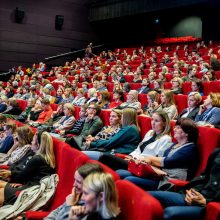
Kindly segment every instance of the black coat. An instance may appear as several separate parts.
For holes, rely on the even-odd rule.
[[[213,151],[208,160],[207,165],[205,170],[200,176],[196,177],[188,184],[187,184],[185,188],[188,189],[193,188],[202,194],[205,198],[207,202],[213,202],[211,201],[219,202],[220,200],[220,149],[218,148]]]
[[[187,118],[189,118],[193,120],[195,120],[195,118],[199,111],[199,107],[194,108],[188,115]],[[180,117],[185,114],[187,111],[187,109],[185,109],[179,114],[178,118],[182,118]]]

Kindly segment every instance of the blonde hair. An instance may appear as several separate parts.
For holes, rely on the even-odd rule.
[[[74,110],[74,106],[70,103],[65,103],[64,106],[65,107],[70,111],[72,115],[73,115],[75,108]]]
[[[220,93],[210,93],[209,95],[212,101],[212,106],[216,107],[220,107]]]
[[[18,127],[16,131],[18,136],[19,136],[19,144],[21,144],[23,146],[29,144],[31,144],[34,134],[33,133],[29,126],[25,125],[27,126]]]
[[[116,189],[114,181],[112,175],[108,173],[93,173],[89,175],[88,175],[83,182],[83,187],[95,193],[97,197],[100,193],[103,193],[103,200],[99,206],[98,204],[97,210],[102,217],[107,219],[113,217],[117,217],[120,212],[120,208],[118,206],[118,198]]]
[[[52,138],[48,132],[43,132],[41,135],[40,147],[39,148],[36,154],[41,155],[46,161],[48,165],[49,163],[50,167],[55,168],[55,157],[53,147],[53,142]]]
[[[159,94],[155,91],[152,91],[148,92],[147,96],[151,97],[149,98],[153,100],[151,101],[158,102],[159,96]]]
[[[175,105],[174,96],[173,92],[170,90],[165,90],[167,89],[163,90],[162,91],[162,92],[165,96],[167,98],[169,106],[170,105]]]
[[[97,97],[97,93],[95,88],[91,88],[88,90],[88,94],[89,93],[91,97]]]
[[[123,115],[122,123],[122,127],[123,127],[130,125],[135,125],[139,128],[137,117],[137,111],[135,109],[131,108],[126,108],[122,110],[122,117]]]
[[[202,101],[202,97],[199,92],[190,92],[188,96],[188,97],[193,96],[198,103],[200,103]]]

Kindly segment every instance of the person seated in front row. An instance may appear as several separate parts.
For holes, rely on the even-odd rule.
[[[92,159],[98,160],[103,154],[103,152],[108,154],[111,153],[117,152],[118,153],[123,153],[127,154],[133,151],[140,141],[140,137],[139,128],[137,120],[137,114],[135,110],[131,108],[127,108],[122,110],[122,116],[121,120],[122,128],[113,136],[109,139],[105,140],[98,140],[91,142],[86,143],[88,147],[88,151],[82,151]]]
[[[198,137],[199,133],[198,128],[194,122],[190,119],[186,118],[181,118],[176,122],[176,126],[174,128],[174,137],[177,141],[170,145],[170,147],[164,152],[163,156],[145,156],[139,159],[139,163],[147,163],[154,166],[158,172],[161,177],[160,179],[141,178],[134,175],[130,172],[126,170],[118,170],[117,172],[120,176],[120,177],[133,183],[146,190],[155,190],[159,189],[163,190],[167,190],[167,184],[169,179],[178,179],[183,180],[192,179],[196,172],[199,163],[198,158],[199,158],[198,151],[196,144]]]
[[[220,125],[220,93],[210,93],[207,97],[203,104],[204,105],[200,105],[199,111],[197,115],[196,116],[195,121],[200,125],[209,126],[216,125]]]
[[[164,220],[172,220],[176,219],[187,220],[204,219],[205,209],[209,202],[220,202],[220,193],[219,195],[220,188],[220,184],[217,183],[220,181],[219,168],[220,170],[220,149],[218,148],[213,151],[213,152],[209,157],[206,168],[200,175],[196,177],[183,187],[181,191],[177,192],[152,191],[148,192],[158,200],[159,200],[161,204],[164,208]]]
[[[76,170],[74,176],[74,181],[72,190],[71,194],[70,194],[66,197],[66,201],[56,209],[51,212],[48,216],[43,219],[46,220],[60,220],[60,219],[64,220],[68,220],[69,214],[69,212],[72,206],[77,205],[81,205],[82,203],[81,199],[82,195],[83,180],[89,175],[92,173],[99,172],[104,172],[103,168],[98,164],[92,163],[87,163],[83,165]]]
[[[15,172],[8,172],[6,177],[10,177],[10,182],[0,181],[0,205],[13,204],[16,200],[18,192],[25,189],[35,185],[39,184],[41,179],[46,176],[54,173],[55,163],[55,157],[53,149],[53,141],[51,137],[47,132],[43,132],[41,136],[41,143],[39,148],[36,153],[28,162],[23,168],[22,170]]]
[[[201,103],[202,99],[201,95],[199,94],[201,93],[196,92],[193,92],[189,93],[187,101],[188,107],[186,108],[178,115],[177,119],[180,118],[189,118],[193,120],[195,120],[195,118],[199,111],[199,104]]]
[[[123,103],[116,108],[120,109],[129,108],[135,108],[133,109],[137,110],[141,109],[141,104],[138,100],[138,92],[135,90],[130,90],[127,95],[127,101]]]
[[[147,132],[144,137],[142,141],[138,145],[136,149],[128,155],[124,155],[124,159],[117,156],[108,154],[104,154],[100,157],[99,161],[107,165],[113,169],[114,170],[123,169],[127,170],[128,168],[128,164],[130,160],[135,160],[137,161],[144,157],[149,155],[152,156],[161,156],[165,153],[164,152],[170,145],[172,143],[170,135],[170,121],[167,114],[163,111],[158,111],[153,114],[152,117],[151,123],[152,129]]]
[[[81,198],[85,205],[79,206],[73,206],[70,211],[69,220],[90,220],[94,219],[105,220],[116,220],[116,219],[120,212],[120,209],[118,205],[118,201],[116,187],[112,175],[108,173],[93,173],[88,175],[83,182],[83,189],[82,198]]]

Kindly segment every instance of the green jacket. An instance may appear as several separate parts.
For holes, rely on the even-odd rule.
[[[94,150],[108,152],[110,153],[113,149],[115,153],[121,153],[128,154],[132,152],[138,145],[141,140],[139,131],[136,126],[131,125],[133,126],[129,126],[123,127],[121,128],[118,133],[117,133],[111,138],[107,140],[99,140],[92,142],[91,142],[89,150]]]

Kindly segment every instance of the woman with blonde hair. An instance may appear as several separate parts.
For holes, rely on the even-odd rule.
[[[90,88],[88,91],[88,98],[86,102],[86,104],[91,104],[89,103],[95,102],[96,103],[98,101],[97,96],[97,92],[95,88]]]
[[[21,126],[23,127],[18,127],[16,131],[16,135],[14,137],[14,144],[7,154],[1,154],[0,157],[0,163],[4,165],[10,165],[16,162],[26,155],[26,153],[30,150],[33,137],[33,133],[31,129],[27,126]]]
[[[120,212],[120,208],[118,206],[118,200],[116,188],[112,175],[108,173],[93,173],[86,177],[86,178],[83,182],[83,189],[82,200],[86,203],[82,206],[73,206],[70,211],[69,220],[79,220],[81,219],[86,220],[92,219],[107,220],[112,220],[116,219]]]
[[[201,105],[200,106],[198,114],[196,116],[195,121],[200,125],[220,125],[220,93],[210,93],[207,97],[203,104]]]
[[[172,90],[174,94],[183,94],[182,86],[183,82],[183,80],[181,79],[182,78],[176,77],[172,79],[171,82],[172,83],[172,87],[171,92]]]
[[[122,114],[121,122],[122,126],[120,130],[113,136],[110,138],[106,140],[98,140],[91,142],[88,151],[82,151],[92,159],[98,160],[103,154],[103,152],[107,154],[112,153],[123,153],[128,154],[134,150],[140,141],[139,127],[137,119],[137,111],[131,108],[125,108],[127,109],[123,109]]]
[[[29,160],[27,162],[22,168],[22,169],[16,172],[10,171],[2,175],[5,179],[6,178],[10,177],[10,183],[4,181],[0,181],[0,206],[4,204],[13,204],[16,200],[17,196],[16,196],[18,192],[25,189],[35,185],[39,185],[41,179],[46,176],[50,175],[54,173],[55,163],[55,157],[53,147],[53,141],[51,136],[46,132],[42,132],[40,140],[40,146],[38,150],[35,147],[31,150],[35,151],[35,155]],[[0,174],[2,174],[1,172],[0,170]]]
[[[161,104],[158,108],[157,110],[162,110],[166,112],[171,120],[177,117],[178,113],[174,100],[174,95],[172,91],[170,90],[162,90],[161,97]]]

